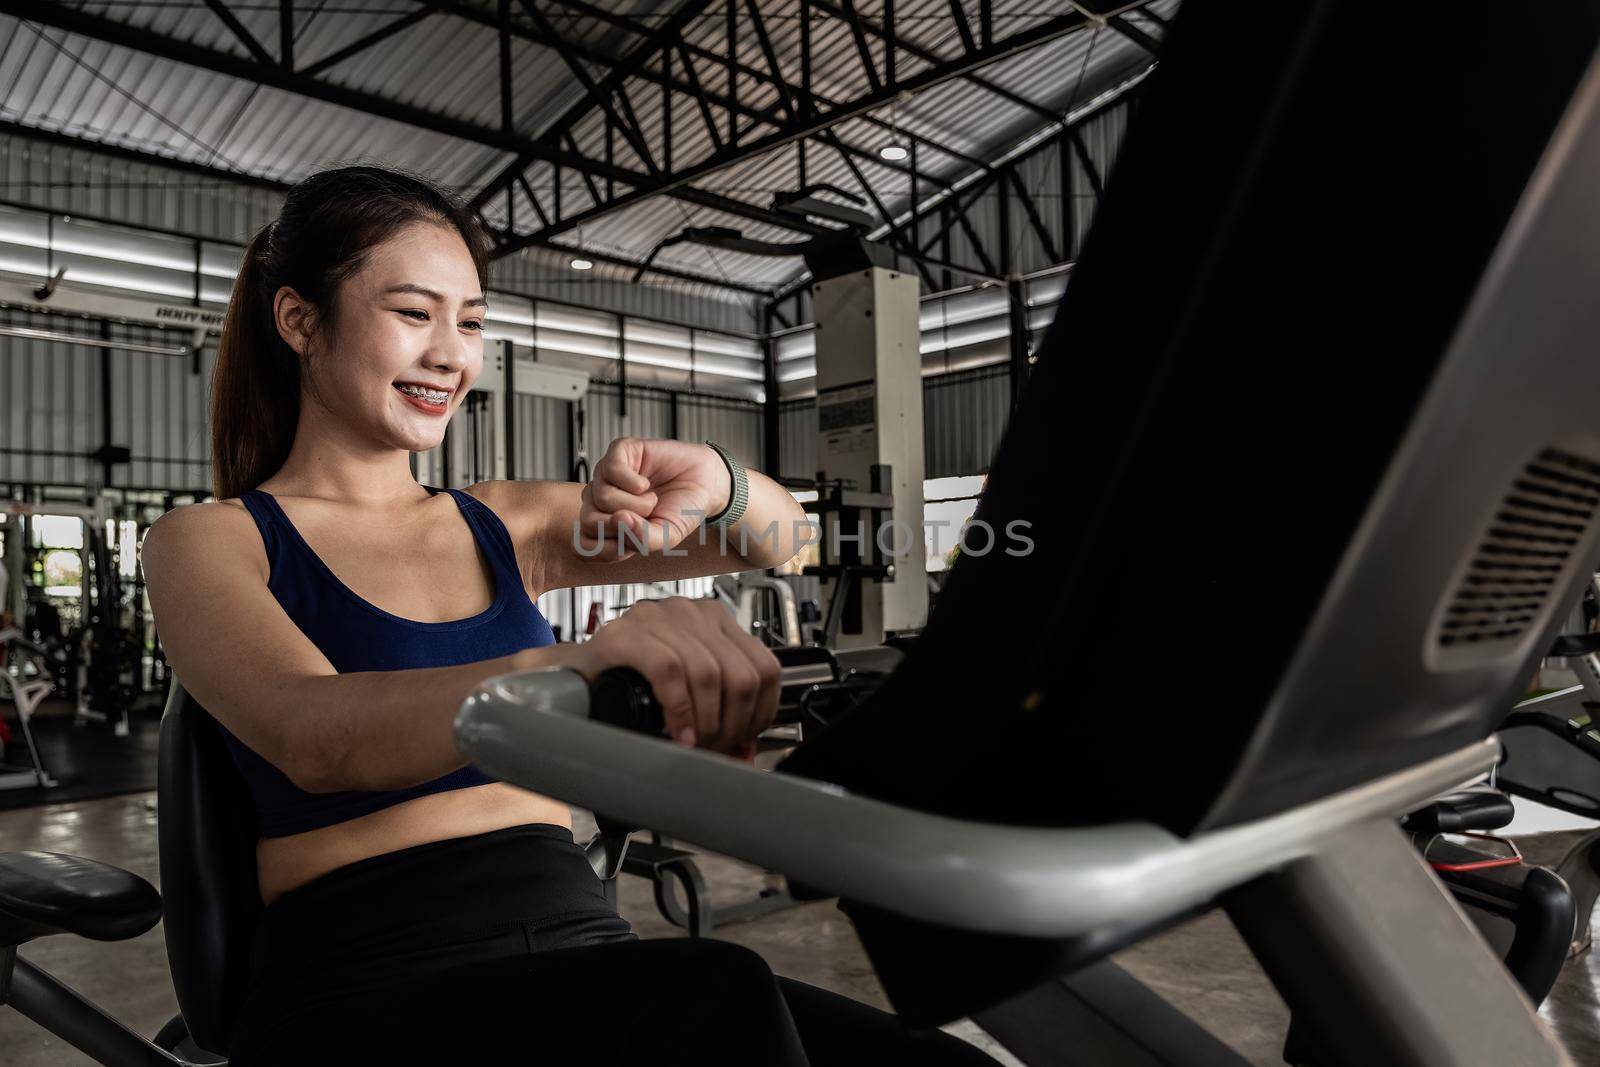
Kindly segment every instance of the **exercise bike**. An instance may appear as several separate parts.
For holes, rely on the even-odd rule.
[[[1401,833],[1395,819],[1498,764],[1503,697],[1531,669],[1600,556],[1600,454],[1592,435],[1600,367],[1588,355],[1600,322],[1592,291],[1600,236],[1587,226],[1600,158],[1600,20],[1591,6],[1535,7],[1516,21],[1398,19],[1379,34],[1357,4],[1183,7],[1147,88],[1069,290],[1012,415],[980,507],[987,520],[1032,522],[1036,552],[962,556],[906,666],[775,773],[598,721],[590,684],[572,670],[527,671],[485,680],[454,720],[460,752],[492,776],[776,870],[840,897],[898,1014],[916,1027],[969,1016],[1027,1063],[1243,1064],[1244,1058],[1111,962],[1110,955],[1213,908],[1225,913],[1331,1065],[1508,1063],[1560,1067],[1573,1063]],[[163,724],[162,876],[172,971],[184,1017],[152,1044],[132,1037],[15,955],[15,944],[50,931],[127,937],[156,923],[163,903],[143,880],[90,861],[28,853],[0,856],[0,935],[9,999],[105,1064],[181,1062],[163,1047],[225,1048],[255,891],[237,782],[207,779],[220,746],[178,688]],[[1582,514],[1555,499],[1563,547],[1524,550],[1543,559],[1522,614],[1463,643],[1434,625],[1461,597],[1467,564],[1507,551],[1490,532],[1540,464],[1555,464],[1597,492]],[[1166,584],[1173,544],[1215,563],[1205,599],[1216,624],[1185,635],[1174,655],[1203,715],[1135,703],[1103,664],[1145,642],[1143,609]],[[1350,180],[1379,151],[1395,185]],[[1480,76],[1487,56],[1514,75],[1515,95]],[[1364,270],[1363,299],[1354,311],[1343,281]],[[1363,345],[1380,322],[1387,345]]]

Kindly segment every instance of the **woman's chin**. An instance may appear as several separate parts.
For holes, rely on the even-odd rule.
[[[421,424],[421,417],[415,422],[402,413],[399,417],[390,419],[384,437],[396,446],[411,452],[427,452],[439,446],[446,437],[446,420],[430,420],[425,424]]]
[[[444,440],[444,434],[422,432],[412,428],[396,428],[387,436],[393,445],[413,453],[425,453],[437,448]]]
[[[443,434],[437,437],[417,436],[406,446],[408,451],[419,453],[429,452],[439,447],[443,441]]]

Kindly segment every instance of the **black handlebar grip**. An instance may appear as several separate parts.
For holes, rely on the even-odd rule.
[[[615,667],[602,672],[593,685],[590,697],[590,718],[631,731],[660,736],[666,732],[663,711],[644,676],[634,669],[627,667]]]

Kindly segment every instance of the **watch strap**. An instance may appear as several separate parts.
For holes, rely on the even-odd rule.
[[[745,468],[736,462],[723,447],[712,441],[706,439],[705,444],[712,448],[723,460],[729,470],[732,486],[727,506],[716,515],[706,519],[706,525],[724,527],[732,526],[742,518],[748,506],[748,478]]]

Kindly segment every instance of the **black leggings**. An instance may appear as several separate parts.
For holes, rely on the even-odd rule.
[[[810,985],[774,975],[758,954],[727,942],[684,939],[640,940],[610,904],[582,851],[563,826],[535,824],[408,848],[348,865],[280,897],[265,910],[252,947],[250,981],[230,1050],[233,1065],[382,1062],[543,1064],[594,1067],[688,1061],[703,1065],[811,1067],[865,1063],[994,1066],[982,1051],[937,1030],[910,1032],[893,1015]]]

